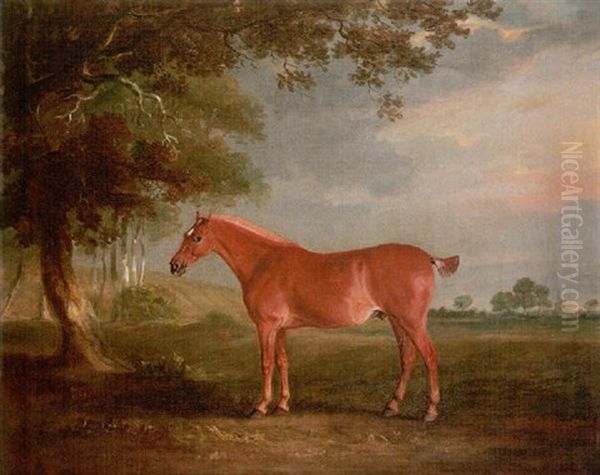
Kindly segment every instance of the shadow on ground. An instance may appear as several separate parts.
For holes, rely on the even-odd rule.
[[[151,412],[174,416],[193,416],[205,414],[224,416],[237,416],[234,403],[230,396],[219,389],[215,383],[190,380],[183,377],[161,377],[131,373],[98,373],[86,370],[66,371],[59,368],[56,360],[51,357],[34,357],[22,354],[8,354],[3,357],[3,383],[5,396],[8,403],[22,408],[27,406],[31,400],[41,400],[53,410],[75,406],[80,411],[117,416]]]

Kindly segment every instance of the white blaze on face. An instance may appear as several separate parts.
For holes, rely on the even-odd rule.
[[[192,226],[185,234],[186,237],[191,237],[193,235],[195,228],[195,226]]]

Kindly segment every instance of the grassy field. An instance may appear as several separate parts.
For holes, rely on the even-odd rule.
[[[440,420],[428,425],[421,421],[427,398],[424,367],[417,367],[400,417],[384,421],[378,415],[394,386],[398,365],[394,342],[384,323],[372,322],[362,331],[299,331],[289,339],[293,395],[292,416],[248,421],[242,415],[250,409],[259,389],[258,352],[252,327],[239,324],[210,326],[201,322],[187,325],[153,324],[108,327],[111,343],[132,360],[168,360],[174,351],[183,357],[189,367],[184,377],[156,374],[103,375],[47,371],[24,359],[7,357],[4,376],[4,448],[7,473],[112,473],[285,472],[347,472],[478,473],[489,472],[584,473],[599,469],[598,436],[600,349],[592,327],[582,329],[586,335],[567,335],[524,328],[493,328],[484,331],[475,323],[432,322],[432,329],[441,354],[442,403]],[[47,322],[13,322],[4,326],[5,351],[38,348],[50,350],[57,338],[54,326]]]
[[[251,421],[245,418],[260,390],[258,348],[253,326],[237,317],[213,316],[192,322],[105,325],[110,342],[118,352],[132,361],[165,362],[167,369],[115,375],[60,371],[44,367],[44,360],[16,355],[25,352],[30,355],[50,353],[59,339],[55,326],[47,321],[11,321],[2,326],[4,351],[2,421],[4,473],[162,473],[524,473],[600,473],[600,327],[592,322],[583,322],[577,334],[562,333],[557,326],[518,322],[487,322],[464,320],[432,320],[429,327],[440,352],[441,401],[439,419],[430,425],[422,422],[427,400],[426,372],[421,362],[415,370],[399,417],[384,420],[379,415],[395,386],[399,365],[395,342],[386,322],[374,321],[355,329],[331,331],[299,330],[288,337],[292,415]],[[188,365],[182,377],[167,370],[175,352]]]

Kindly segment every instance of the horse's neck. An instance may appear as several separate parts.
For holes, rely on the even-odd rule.
[[[217,245],[214,251],[221,256],[232,270],[243,286],[252,276],[256,267],[261,259],[275,248],[277,244],[264,237],[239,227],[232,223],[224,221],[218,221],[210,224],[215,226],[214,232],[217,241]]]

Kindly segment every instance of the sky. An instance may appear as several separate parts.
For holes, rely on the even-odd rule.
[[[485,308],[495,291],[509,290],[519,277],[528,276],[551,287],[553,300],[561,283],[556,277],[561,261],[561,151],[566,147],[562,142],[583,142],[578,172],[583,222],[583,249],[579,251],[581,275],[576,285],[581,301],[600,296],[600,240],[600,160],[598,139],[600,130],[600,2],[593,0],[515,0],[500,2],[505,11],[495,22],[469,19],[472,35],[458,40],[455,50],[447,51],[432,74],[415,79],[401,91],[405,101],[404,118],[394,123],[376,117],[377,106],[366,92],[347,81],[348,65],[336,62],[326,74],[316,74],[317,87],[302,94],[278,90],[269,67],[237,71],[241,86],[264,105],[266,139],[257,143],[240,145],[263,171],[271,192],[261,205],[249,202],[214,211],[243,216],[312,250],[326,252],[394,242],[415,244],[435,256],[461,255],[462,263],[457,275],[439,282],[433,306],[450,305],[455,295],[472,294],[476,307]],[[220,260],[215,255],[200,262],[187,274],[233,287],[236,280]],[[180,242],[178,236],[158,245],[150,266],[163,268]],[[190,226],[194,212],[185,208],[183,228]]]

